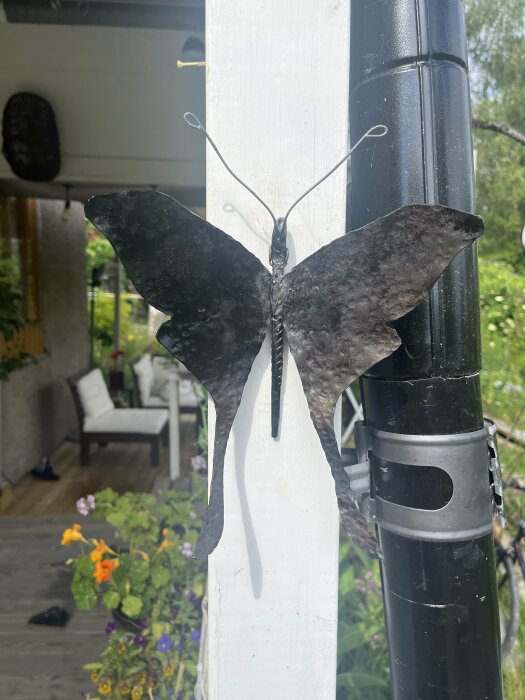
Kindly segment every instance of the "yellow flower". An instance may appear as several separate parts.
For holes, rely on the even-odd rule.
[[[112,691],[112,683],[111,679],[107,678],[103,678],[99,683],[97,687],[98,692],[102,695],[109,695]]]
[[[135,678],[136,682],[140,685],[144,685],[146,683],[147,675],[145,671],[142,671],[136,675]]]
[[[141,556],[144,561],[148,562],[150,561],[150,557],[147,553],[140,550],[136,550],[139,555]]]
[[[81,533],[81,524],[74,524],[72,528],[69,528],[64,531],[62,536],[61,545],[65,546],[69,546],[72,542],[79,541],[89,544],[85,537]]]
[[[163,668],[163,673],[164,677],[170,677],[174,675],[175,669],[174,665],[172,664],[168,664]]]
[[[126,696],[130,695],[131,691],[131,686],[128,681],[125,681],[120,684],[118,691],[121,696]]]
[[[157,553],[159,553],[168,548],[172,547],[174,544],[174,542],[166,538],[161,543],[157,551]]]
[[[142,686],[138,685],[136,685],[132,688],[131,695],[132,700],[141,700],[144,691]]]
[[[103,555],[107,553],[110,554],[116,554],[108,547],[102,538],[97,544],[90,554],[90,557],[93,562],[96,563],[102,560]]]
[[[126,650],[126,645],[124,644],[120,644],[117,649],[117,651],[119,654],[123,654]]]
[[[92,671],[90,675],[90,678],[92,682],[96,684],[98,681],[99,675],[97,671]]]

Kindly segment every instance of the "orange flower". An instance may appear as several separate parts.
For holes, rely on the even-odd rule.
[[[118,568],[120,562],[116,559],[114,560],[107,560],[101,561],[97,561],[94,573],[94,577],[96,581],[99,585],[103,582],[109,581],[112,573],[114,569]]]
[[[161,543],[157,550],[157,554],[168,548],[172,547],[174,544],[174,542],[170,540],[166,537]]]
[[[81,525],[75,523],[72,528],[69,528],[64,531],[62,536],[61,545],[65,546],[69,546],[72,542],[79,541],[89,544],[85,537],[81,533]]]
[[[114,552],[108,547],[102,538],[97,544],[90,554],[91,559],[94,563],[101,562],[103,555],[107,553],[114,554]]]

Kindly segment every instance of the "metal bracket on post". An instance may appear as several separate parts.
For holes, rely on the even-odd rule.
[[[362,420],[356,423],[355,435],[357,455],[357,463],[345,467],[355,501],[366,519],[402,536],[431,541],[457,541],[479,537],[491,531],[493,517],[504,523],[501,472],[495,437],[496,427],[492,421],[486,421],[484,428],[478,431],[447,435],[410,435],[391,433],[374,429]],[[371,469],[370,454],[385,464],[407,465],[415,470],[419,467],[432,467],[443,471],[449,476],[452,483],[452,493],[448,501],[441,507],[435,510],[407,506],[382,497],[379,492],[371,493]]]

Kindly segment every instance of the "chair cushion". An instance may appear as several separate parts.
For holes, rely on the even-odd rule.
[[[156,435],[160,433],[166,424],[169,418],[169,412],[165,409],[135,409],[114,409],[96,417],[90,418],[86,418],[84,422],[84,432],[109,433],[113,432],[122,433],[138,433],[152,435]]]
[[[152,407],[169,408],[169,400],[161,398],[161,396],[151,395],[142,403],[144,407]]]
[[[97,368],[92,370],[77,381],[76,386],[77,391],[83,410],[85,418],[95,418],[115,408],[114,404],[110,397],[107,387],[100,369]]]
[[[151,355],[145,354],[140,360],[133,365],[133,371],[136,375],[140,397],[141,404],[144,405],[149,396],[151,395],[154,383],[154,374]]]
[[[182,378],[179,381],[179,407],[196,407],[203,398],[203,394],[199,389],[199,385],[190,379]],[[169,400],[169,387],[166,383],[158,393],[159,397],[167,404]]]

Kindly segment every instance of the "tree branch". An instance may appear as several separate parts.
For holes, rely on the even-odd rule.
[[[472,119],[472,124],[474,128],[485,129],[491,130],[507,136],[525,146],[525,134],[522,133],[505,123],[494,122],[481,119],[475,116]]]

